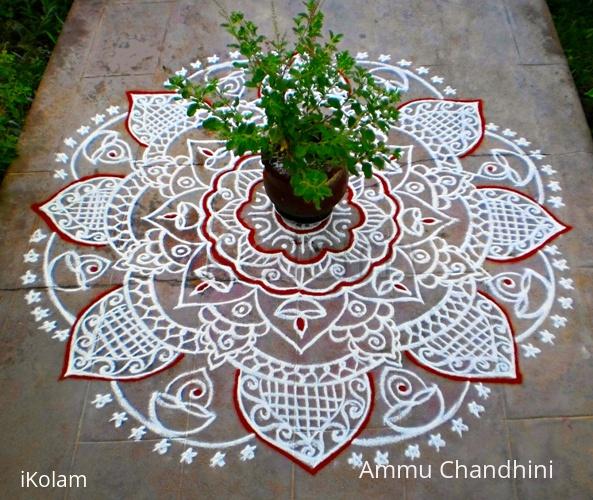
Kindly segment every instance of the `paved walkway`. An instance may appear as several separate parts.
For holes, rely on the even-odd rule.
[[[327,270],[292,283],[301,260],[322,258],[315,231],[284,240],[310,245],[304,255],[256,236],[257,250],[272,260],[251,268],[254,255],[239,244],[245,231],[255,230],[260,203],[232,170],[214,183],[219,168],[233,164],[206,136],[192,135],[164,97],[125,91],[160,90],[171,70],[217,68],[230,59],[214,3],[189,1],[76,0],[29,114],[20,147],[21,155],[2,182],[0,198],[4,243],[0,249],[0,308],[2,320],[0,488],[5,498],[517,498],[591,498],[593,494],[593,325],[592,218],[593,143],[544,0],[410,0],[361,3],[326,0],[327,28],[345,33],[344,44],[365,63],[409,89],[406,98],[466,99],[449,107],[428,100],[405,107],[398,141],[409,147],[389,178],[373,187],[395,193],[371,205],[357,187],[342,212],[355,243],[338,238]],[[464,465],[543,464],[554,471],[550,479],[447,479],[454,466],[443,462],[457,460]],[[370,466],[390,463],[432,467],[432,478],[358,479],[367,460]],[[87,488],[21,489],[22,471],[41,474],[85,474]],[[265,26],[271,26],[271,14],[259,1],[232,2]],[[278,2],[281,26],[300,10],[299,2]],[[225,207],[244,197],[242,220],[224,219]],[[467,173],[449,182],[433,173],[444,166]],[[73,181],[92,176],[59,195],[58,206],[46,201]],[[209,247],[191,239],[198,226]],[[287,269],[281,279],[261,270]],[[253,160],[246,161],[241,173],[249,178]],[[377,348],[372,332],[390,341]],[[349,249],[365,246],[363,260]],[[331,365],[339,350],[347,362]],[[234,194],[229,198],[215,190],[224,186]],[[274,218],[278,231],[293,231]],[[281,299],[296,288],[295,301]],[[306,376],[305,364],[318,366]]]

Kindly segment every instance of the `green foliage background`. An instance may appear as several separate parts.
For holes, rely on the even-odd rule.
[[[16,145],[24,119],[71,4],[73,0],[0,0],[0,178],[16,156]],[[593,0],[547,0],[581,98],[590,127],[593,128]]]
[[[17,154],[16,145],[23,123],[51,53],[70,7],[72,0],[0,0],[0,179]]]
[[[584,108],[590,128],[593,129],[593,0],[546,0],[552,14],[557,31],[564,50]]]

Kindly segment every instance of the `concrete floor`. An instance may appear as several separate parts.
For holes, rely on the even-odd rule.
[[[4,498],[402,498],[584,499],[593,497],[593,258],[593,141],[544,0],[384,0],[368,3],[326,0],[327,28],[345,34],[343,45],[354,53],[367,52],[371,61],[386,53],[395,61],[410,60],[425,80],[439,74],[446,98],[483,100],[485,120],[498,126],[489,130],[519,143],[542,172],[545,205],[572,230],[556,239],[546,255],[554,268],[554,281],[527,298],[535,301],[555,286],[547,317],[518,347],[522,382],[473,385],[457,415],[470,429],[456,432],[452,420],[400,443],[349,447],[314,476],[259,440],[248,443],[257,446],[253,460],[245,444],[225,449],[224,466],[215,457],[217,450],[174,442],[161,454],[156,447],[165,437],[157,432],[133,431],[142,426],[129,408],[121,408],[113,393],[109,382],[71,378],[60,381],[70,314],[76,315],[95,297],[121,283],[122,274],[113,268],[78,292],[79,278],[61,271],[58,288],[72,290],[66,302],[67,314],[61,315],[50,295],[64,291],[48,289],[41,258],[51,230],[29,207],[46,199],[74,179],[67,175],[72,150],[68,138],[82,139],[81,126],[94,127],[128,109],[126,90],[159,90],[170,72],[215,54],[226,60],[228,39],[220,29],[216,6],[209,1],[75,0],[30,112],[20,144],[20,157],[11,167],[0,188],[0,211],[5,243],[0,248],[0,301],[2,346],[0,354],[0,423],[3,429],[0,453],[0,490]],[[457,460],[466,464],[502,464],[509,460],[553,465],[552,479],[444,479],[438,472],[442,461]],[[234,368],[225,365],[210,374],[219,398],[213,402],[222,423],[204,439],[231,440],[242,433],[232,402]],[[352,461],[358,453],[373,466],[386,452],[391,464],[433,465],[432,479],[361,479]],[[87,475],[87,488],[21,488],[21,471]],[[165,372],[140,383],[121,383],[133,408],[145,405],[151,393],[162,389],[172,377]],[[224,4],[244,11],[266,27],[272,18],[266,3],[244,0]],[[299,1],[276,2],[281,28],[301,9]],[[377,402],[373,419],[360,437],[368,440],[385,432]],[[477,168],[489,152],[483,147],[463,161],[468,168]],[[204,358],[187,356],[174,370],[199,369]],[[88,256],[94,250],[60,242],[60,252],[75,249]],[[515,323],[516,336],[533,325],[525,317]],[[129,140],[131,158],[142,158],[143,148]],[[452,395],[460,386],[447,380],[442,391]],[[522,263],[505,265],[506,272],[523,272]],[[86,165],[85,175],[102,172],[90,163]],[[114,415],[124,412],[127,419],[120,427]],[[189,448],[198,452],[194,459],[183,458]],[[111,260],[114,256],[102,250],[95,254]],[[46,238],[37,240],[38,228]]]

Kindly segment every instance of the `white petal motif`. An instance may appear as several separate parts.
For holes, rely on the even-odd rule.
[[[83,245],[100,246],[108,243],[107,229],[108,230],[106,217],[111,197],[122,181],[119,176],[100,175],[81,179],[67,186],[45,202],[33,206],[34,210],[64,239]]]
[[[561,234],[568,231],[570,227],[563,224],[548,211],[534,200],[523,194],[510,189],[498,187],[481,187],[476,190],[475,196],[482,200],[478,206],[479,212],[478,217],[484,221],[488,221],[490,237],[487,256],[491,260],[507,262],[526,258],[536,252]]]
[[[400,113],[399,128],[412,135],[425,145],[436,157],[446,160],[452,156],[462,157],[467,155],[477,148],[483,139],[485,126],[482,114],[482,104],[481,100],[461,101],[441,99],[420,99],[403,104],[399,109]]]

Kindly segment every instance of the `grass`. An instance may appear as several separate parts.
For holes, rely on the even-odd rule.
[[[576,84],[590,128],[593,130],[593,0],[546,0],[552,14],[557,31],[568,61],[569,66]]]
[[[71,4],[73,0],[0,0],[0,180],[10,163],[17,157],[17,141],[27,113]]]

